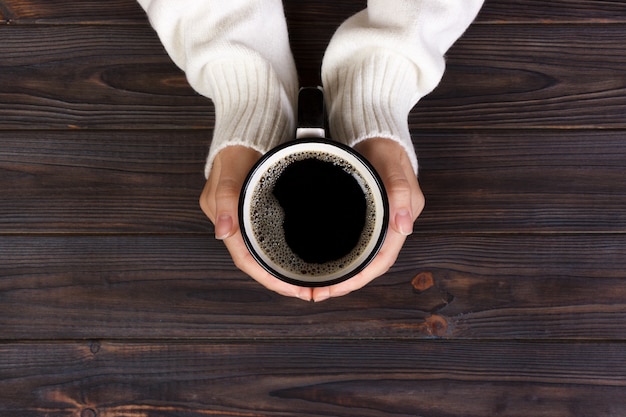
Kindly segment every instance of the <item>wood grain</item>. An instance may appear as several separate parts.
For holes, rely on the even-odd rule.
[[[0,131],[0,191],[4,197],[0,200],[0,233],[186,233],[211,233],[212,227],[201,212],[197,201],[204,183],[203,166],[211,135],[210,130],[127,131],[74,130],[69,132],[51,131]],[[616,131],[446,131],[423,130],[413,133],[420,164],[420,181],[428,204],[416,224],[415,233],[500,232],[626,232],[626,168],[623,162],[626,149],[622,132]]]
[[[50,237],[4,236],[0,244],[0,334],[9,339],[138,338],[216,338],[220,339],[281,338],[340,338],[351,337],[420,339],[425,337],[546,339],[625,340],[626,328],[617,324],[626,320],[626,295],[623,283],[626,276],[626,241],[622,235],[538,236],[452,236],[411,236],[391,271],[365,288],[349,296],[317,304],[286,298],[268,291],[236,269],[222,244],[209,236],[66,236]],[[411,284],[412,278],[422,272],[431,272],[435,285],[429,291],[417,292]]]
[[[570,23],[581,24],[596,23],[609,24],[626,22],[626,4],[620,0],[553,0],[549,1],[535,0],[486,0],[484,5],[477,19],[477,23],[486,23],[499,24],[529,22],[540,23],[544,25],[559,23]]]
[[[57,24],[114,24],[145,23],[145,17],[140,7],[132,0],[111,0],[104,3],[97,0],[82,0],[78,2],[68,2],[64,0],[1,0],[0,5],[0,22],[14,24],[52,23]],[[553,0],[548,2],[539,0],[486,0],[476,23],[504,24],[509,23],[529,22],[545,24],[564,22],[587,23],[591,22],[610,23],[624,23],[626,19],[626,7],[621,0]],[[365,7],[366,0],[336,0],[331,3],[317,2],[310,2],[306,0],[284,0],[287,16],[294,19],[297,24],[306,21],[326,23],[337,25],[346,17]]]
[[[290,415],[317,416],[442,416],[457,415],[486,416],[615,416],[626,411],[625,353],[619,344],[570,344],[499,342],[416,343],[368,341],[335,342],[321,340],[315,343],[305,342],[210,343],[196,342],[162,344],[102,342],[3,344],[0,348],[0,412],[14,416],[46,415],[55,416],[97,415],[102,416],[207,416],[267,416]],[[14,365],[17,355],[20,359],[18,367]]]
[[[413,137],[420,165],[420,182],[426,198],[426,207],[416,224],[415,231],[445,233],[454,231],[475,232],[499,231],[504,232],[625,232],[626,177],[624,133],[620,131],[594,130],[534,130],[500,131],[480,130],[464,132],[436,130],[415,131]]]
[[[626,34],[620,25],[558,25],[536,26],[532,25],[498,26],[474,25],[448,52],[447,70],[441,83],[433,93],[422,100],[413,111],[410,120],[412,127],[461,128],[473,127],[492,128],[509,128],[514,127],[526,129],[547,128],[559,129],[578,128],[624,128],[626,76],[626,54],[613,50],[626,44]]]
[[[204,162],[212,132],[203,130],[153,131],[103,131],[74,130],[70,131],[12,131],[0,132],[0,192],[3,197],[0,201],[0,233],[197,233],[212,230],[208,220],[200,210],[198,199],[204,183]]]
[[[487,26],[478,25],[471,28],[449,54],[447,72],[440,86],[417,106],[410,119],[412,129],[423,128],[623,128],[626,108],[625,88],[626,36],[619,26]],[[69,127],[111,129],[196,127],[211,128],[213,124],[212,106],[209,100],[194,93],[187,84],[183,75],[169,60],[151,29],[144,27],[68,27],[46,26],[24,28],[0,27],[0,54],[4,58],[0,63],[0,129],[65,129]],[[325,44],[316,38],[306,53],[309,57],[320,57],[311,61],[300,60],[299,66],[317,73]]]
[[[94,0],[67,1],[61,0],[0,0],[0,22],[8,24],[118,24],[135,24],[147,22],[145,14],[137,2],[132,0],[109,0],[105,2]]]
[[[0,36],[3,40],[0,50],[3,59],[0,63],[0,129],[66,129],[89,128],[112,129],[121,128],[142,129],[207,126],[212,118],[213,109],[209,100],[200,96],[189,87],[182,72],[173,65],[151,28],[146,27],[38,26],[24,28],[0,27]]]

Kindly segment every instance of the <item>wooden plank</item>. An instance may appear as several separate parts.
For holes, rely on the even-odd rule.
[[[68,131],[3,131],[0,135],[0,233],[212,233],[212,227],[199,208],[198,198],[204,184],[203,167],[211,133],[207,130],[117,131],[72,130]],[[623,164],[626,146],[621,131],[423,131],[415,132],[414,138],[420,162],[420,181],[427,200],[426,208],[416,224],[415,233],[502,232],[580,233],[587,232],[626,232],[626,168]]]
[[[439,88],[418,105],[410,119],[412,128],[476,127],[503,128],[625,128],[626,99],[623,91],[626,87],[626,33],[621,26],[592,26],[478,25],[471,28],[449,54],[449,68]],[[194,93],[186,83],[184,76],[169,60],[152,30],[145,27],[45,27],[0,27],[0,56],[0,129],[65,129],[69,127],[100,128],[167,128],[196,127],[209,128],[214,124],[210,101]],[[306,54],[321,57],[326,44],[315,41]],[[312,71],[319,71],[317,61],[299,63]]]
[[[334,2],[312,2],[304,0],[292,1],[283,1],[289,33],[291,48],[297,67],[300,83],[304,86],[310,86],[321,85],[321,64],[325,49],[332,36],[341,23],[354,14],[366,7],[366,0],[341,0]]]
[[[485,4],[478,17],[477,22],[482,23],[492,23],[496,24],[530,22],[545,24],[562,23],[575,23],[579,24],[592,23],[599,23],[606,24],[626,22],[626,4],[620,0],[553,0],[549,1],[535,0],[486,0]]]
[[[103,131],[73,130],[69,131],[20,131],[0,132],[0,193],[3,197],[0,201],[0,233],[195,233],[212,231],[212,225],[200,210],[198,199],[204,185],[204,162],[212,132],[203,130],[151,131]]]
[[[94,0],[67,1],[61,0],[0,0],[0,22],[11,24],[31,24],[35,23],[50,24],[134,24],[147,22],[145,14],[136,1],[132,0],[109,0],[105,2]]]
[[[0,53],[3,57],[0,68],[0,129],[66,129],[89,128],[109,129],[124,128],[137,129],[194,127],[212,125],[213,108],[209,100],[200,96],[189,87],[182,72],[172,63],[152,30],[146,27],[117,27],[44,26],[19,28],[0,26]]]
[[[37,23],[72,24],[78,23],[89,24],[115,24],[142,23],[146,20],[143,12],[134,0],[112,0],[105,3],[97,0],[82,0],[78,2],[69,2],[62,0],[1,0],[0,5],[0,23],[8,22],[12,24]],[[626,7],[621,0],[553,0],[548,2],[539,0],[487,0],[477,20],[480,23],[508,23],[531,22],[546,24],[558,22],[574,22],[581,23],[594,22],[613,23],[626,21]],[[365,7],[366,0],[337,0],[331,3],[317,2],[313,3],[305,0],[289,0],[284,2],[287,15],[297,23],[308,21],[323,25],[328,24],[337,25],[346,17]]]
[[[25,236],[3,236],[0,242],[0,333],[4,339],[147,338],[217,338],[221,339],[354,337],[410,339],[437,338],[625,340],[626,329],[622,324],[626,318],[626,239],[624,235],[496,236],[411,236],[390,272],[352,295],[315,304],[280,296],[268,291],[235,269],[225,248],[210,236]],[[412,279],[420,274],[430,278],[431,285],[422,285]]]
[[[418,104],[410,117],[412,128],[463,128],[473,127],[534,129],[532,128],[624,128],[626,76],[626,55],[624,51],[616,52],[614,48],[622,49],[626,44],[626,33],[622,25],[505,25],[501,26],[475,25],[452,48],[448,54],[446,73],[437,89]]]
[[[174,415],[197,416],[268,416],[291,415],[314,416],[461,416],[489,417],[494,415],[519,416],[617,416],[626,413],[626,352],[621,344],[572,343],[466,342],[461,343],[377,341],[322,341],[313,342],[258,342],[254,344],[189,342],[168,344],[111,342],[11,343],[0,345],[0,413],[17,417],[37,415],[60,416]]]
[[[522,130],[518,131],[464,131],[416,131],[413,136],[420,164],[420,182],[426,198],[426,207],[416,224],[415,230],[419,232],[447,233],[452,231],[501,232],[626,232],[626,168],[623,163],[626,149],[623,131]]]

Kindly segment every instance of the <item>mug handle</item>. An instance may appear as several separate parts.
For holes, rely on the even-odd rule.
[[[296,139],[313,138],[327,138],[326,134],[325,121],[326,120],[323,89],[319,87],[304,87],[300,89],[298,97],[298,116],[296,134]]]

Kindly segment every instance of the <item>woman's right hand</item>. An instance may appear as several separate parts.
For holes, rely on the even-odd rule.
[[[238,215],[238,205],[240,192],[244,181],[249,171],[261,155],[253,149],[242,146],[229,146],[220,151],[215,158],[207,181],[200,198],[200,205],[203,211],[215,226],[215,237],[224,242],[236,266],[265,287],[282,295],[299,298],[308,301],[312,300],[312,288],[294,286],[282,281],[272,275],[259,265],[249,252],[243,240],[239,226]]]

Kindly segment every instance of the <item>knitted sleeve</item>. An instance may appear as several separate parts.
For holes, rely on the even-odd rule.
[[[295,128],[295,110],[297,98],[298,83],[295,65],[290,49],[284,13],[281,0],[137,0],[146,12],[153,27],[171,58],[185,73],[189,83],[197,92],[212,99],[216,114],[216,123],[204,174],[208,176],[215,154],[228,145],[244,145],[264,153],[292,136]]]
[[[352,146],[365,139],[379,137],[396,140],[405,148],[417,173],[417,160],[408,127],[408,114],[419,99],[433,90],[442,78],[445,67],[444,54],[463,33],[476,16],[484,0],[369,0],[367,8],[344,22],[334,35],[325,54],[322,67],[322,76],[326,97],[331,135],[336,140]]]

